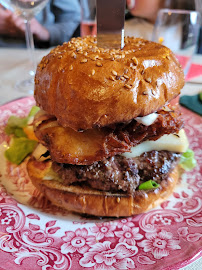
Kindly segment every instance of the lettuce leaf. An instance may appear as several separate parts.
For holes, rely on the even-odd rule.
[[[32,117],[41,109],[37,106],[33,106],[30,111],[28,115],[28,118]]]
[[[16,134],[16,130],[18,130],[19,132],[19,130],[23,131],[23,127],[27,126],[28,118],[29,117],[22,118],[14,116],[10,116],[10,118],[8,120],[5,130],[6,134],[9,135],[13,134],[18,137],[20,137]],[[24,134],[23,138],[24,137],[26,136],[24,132]]]
[[[11,142],[9,147],[5,152],[4,154],[8,161],[15,164],[19,165],[34,149],[37,143],[37,141],[27,138],[27,135],[24,130],[28,125],[30,121],[30,119],[32,123],[32,119],[35,114],[39,111],[39,107],[35,106],[33,106],[30,111],[27,117],[23,117],[11,116],[10,117],[5,128],[5,131],[7,135],[12,135],[12,137]]]
[[[28,155],[33,151],[37,143],[36,141],[23,137],[19,138],[14,138],[11,143],[9,147],[5,152],[4,154],[8,161],[9,161],[12,163],[19,165],[26,157]]]
[[[193,169],[197,164],[197,162],[194,157],[194,152],[190,149],[189,149],[184,153],[182,154],[180,162],[180,165],[184,170],[189,171]]]
[[[10,118],[9,118],[6,126],[5,131],[7,135],[12,135],[12,134],[16,136],[17,137],[26,137],[26,135],[24,131],[23,132],[23,128],[27,126],[28,124],[29,119],[35,115],[38,112],[39,108],[40,107],[34,106],[33,106],[30,111],[27,117],[23,117],[23,118],[15,116],[10,116]]]

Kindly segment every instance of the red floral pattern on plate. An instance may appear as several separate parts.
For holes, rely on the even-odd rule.
[[[186,125],[186,130],[190,143],[190,147],[194,150],[198,165],[193,171],[185,174],[172,196],[158,207],[144,214],[122,219],[116,219],[94,220],[69,213],[51,205],[31,184],[26,172],[26,162],[19,166],[12,165],[5,161],[3,156],[4,144],[8,139],[4,132],[4,127],[9,116],[13,114],[23,116],[27,113],[34,102],[33,98],[28,97],[0,107],[0,141],[1,145],[0,154],[0,178],[6,189],[0,185],[0,259],[2,269],[8,269],[8,265],[16,269],[40,269],[44,270],[57,269],[63,270],[72,269],[91,269],[100,270],[131,269],[176,269],[187,264],[199,256],[202,244],[202,235],[201,231],[202,221],[202,196],[201,192],[202,184],[202,162],[201,135],[202,125],[201,118],[192,112],[182,109]]]

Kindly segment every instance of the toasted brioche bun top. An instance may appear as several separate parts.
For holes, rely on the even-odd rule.
[[[170,49],[159,44],[142,39],[129,37],[125,38],[125,47],[121,50],[97,48],[96,37],[86,37],[84,38],[74,38],[69,42],[55,48],[46,56],[42,60],[37,68],[35,80],[35,97],[37,105],[50,114],[55,115],[61,125],[65,127],[70,127],[75,130],[83,130],[92,128],[96,126],[104,126],[116,123],[129,121],[138,116],[143,116],[159,110],[166,102],[168,102],[178,95],[184,84],[184,76],[183,71],[179,63]]]

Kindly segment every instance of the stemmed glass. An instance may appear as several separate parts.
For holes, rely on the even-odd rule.
[[[34,83],[34,77],[36,69],[36,60],[34,52],[34,44],[33,35],[31,31],[31,29],[30,20],[39,12],[43,9],[49,0],[0,0],[0,4],[6,8],[9,9],[14,12],[19,16],[24,19],[25,24],[26,28],[25,29],[25,33],[26,43],[29,55],[29,57],[32,67],[30,71],[29,72],[29,78],[21,81],[17,82],[15,86],[18,90],[23,92],[27,94],[31,94],[33,93]]]
[[[186,77],[190,67],[193,55],[196,51],[198,38],[200,29],[201,17],[199,13],[195,11],[165,9],[161,9],[158,13],[153,32],[152,37],[152,41],[160,43],[170,48],[175,54],[182,66],[184,71],[185,77]]]

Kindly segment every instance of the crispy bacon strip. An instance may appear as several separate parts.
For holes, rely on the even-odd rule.
[[[125,152],[129,152],[132,147],[146,140],[156,140],[164,134],[177,133],[183,126],[183,122],[180,116],[180,112],[178,110],[174,111],[166,111],[162,110],[158,112],[159,116],[153,124],[149,126],[145,126],[134,120],[126,124],[119,124],[113,127],[97,128],[81,132],[77,132],[70,128],[64,128],[58,125],[56,118],[50,117],[50,119],[46,119],[39,124],[35,124],[35,133],[40,142],[48,148],[52,159],[59,163],[64,163],[80,165],[88,165],[108,157]],[[37,123],[37,119],[35,119],[35,123]]]

